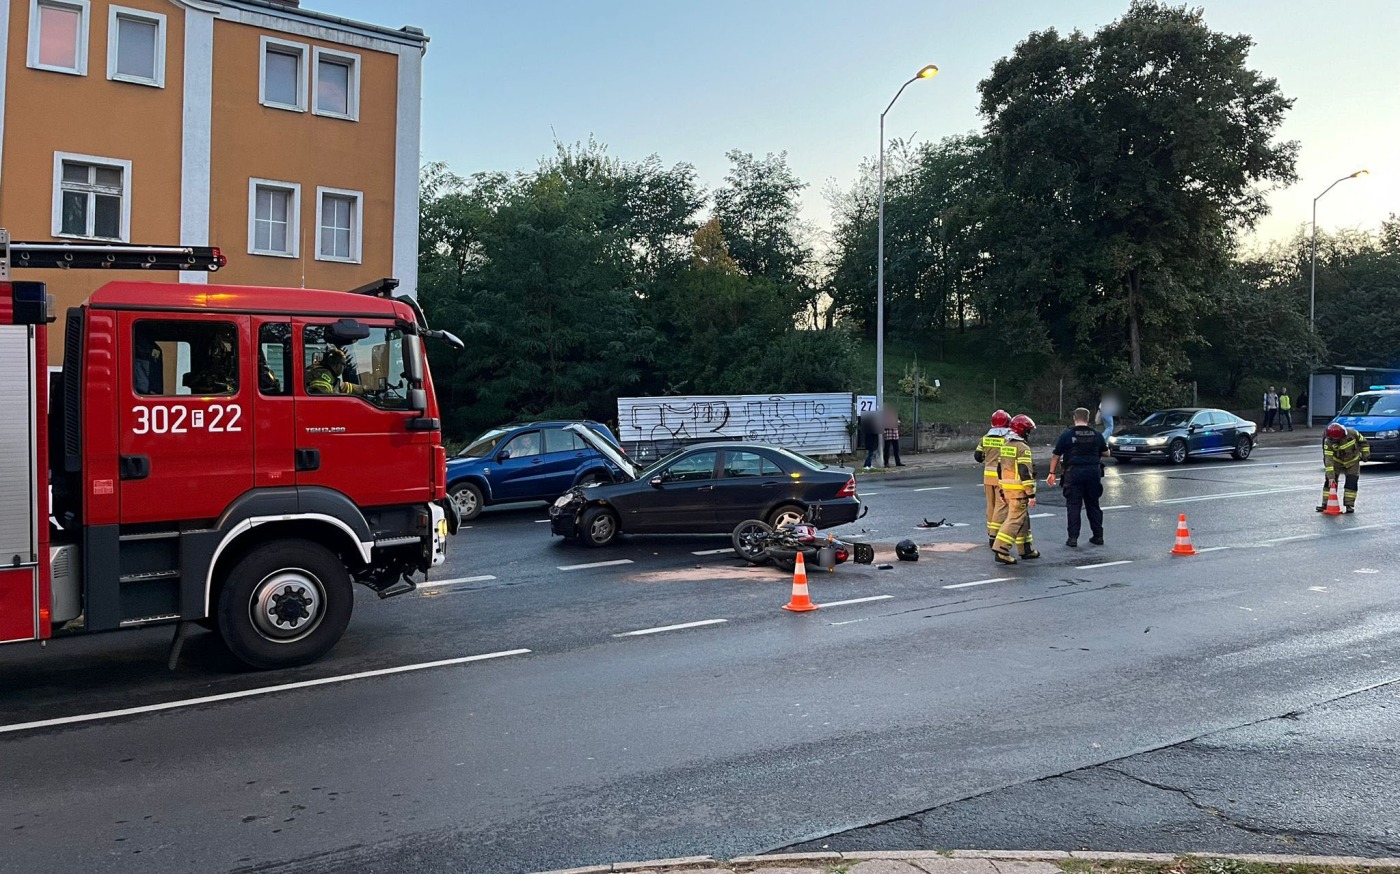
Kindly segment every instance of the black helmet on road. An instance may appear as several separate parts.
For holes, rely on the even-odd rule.
[[[911,539],[905,539],[896,544],[896,553],[899,560],[906,561],[917,561],[919,557],[918,547]]]

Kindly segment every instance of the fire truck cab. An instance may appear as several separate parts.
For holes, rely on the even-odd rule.
[[[356,581],[386,597],[413,589],[413,575],[443,563],[457,513],[445,496],[445,462],[438,413],[423,343],[430,332],[415,302],[391,297],[392,281],[361,293],[157,282],[109,282],[67,314],[62,372],[50,376],[45,368],[51,305],[40,282],[9,282],[0,279],[0,499],[0,643],[178,622],[172,665],[188,622],[212,627],[238,659],[260,669],[305,664],[327,653],[350,622]],[[146,262],[215,270],[224,259],[212,248]],[[101,258],[97,250],[135,248],[51,245],[73,262]],[[49,266],[39,261],[17,252],[14,266]]]

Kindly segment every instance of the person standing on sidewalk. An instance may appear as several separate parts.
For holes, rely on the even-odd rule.
[[[890,410],[885,412],[884,445],[884,465],[887,469],[890,465],[891,450],[893,452],[896,467],[904,466],[901,459],[899,442],[901,421],[895,411]]]
[[[1020,559],[1038,559],[1041,553],[1034,550],[1028,512],[1035,504],[1036,479],[1032,455],[1028,442],[1028,436],[1035,427],[1034,421],[1028,416],[1021,414],[1014,417],[1009,425],[1011,432],[1001,449],[999,471],[999,481],[1007,502],[1007,515],[996,536],[993,548],[995,560],[1003,564],[1016,564],[1019,560],[1010,553],[1014,545],[1018,550]]]
[[[1119,405],[1115,396],[1110,392],[1104,394],[1098,407],[1096,415],[1096,423],[1103,426],[1102,435],[1106,441],[1113,434],[1115,417],[1119,414]]]
[[[1011,417],[1003,410],[998,409],[992,416],[990,429],[979,441],[974,451],[974,460],[983,466],[983,480],[986,499],[986,522],[990,547],[995,546],[995,538],[1006,516],[1006,500],[999,483],[1000,452],[1010,432],[1009,427]]]
[[[1089,426],[1089,410],[1081,407],[1073,411],[1073,427],[1062,433],[1054,448],[1046,485],[1055,486],[1056,470],[1060,463],[1064,464],[1063,480],[1067,511],[1067,547],[1077,547],[1081,526],[1081,506],[1087,514],[1092,534],[1090,544],[1103,545],[1103,515],[1099,502],[1102,492],[1103,458],[1109,454],[1107,443],[1102,435]]]
[[[873,469],[873,463],[879,451],[880,437],[880,427],[876,412],[866,412],[861,414],[859,420],[861,431],[862,441],[867,451],[864,466],[865,471]]]
[[[1288,389],[1285,385],[1278,397],[1279,404],[1280,426],[1280,430],[1284,430],[1285,425],[1288,432],[1294,431],[1292,419],[1292,404]]]
[[[1264,395],[1263,403],[1264,419],[1262,427],[1265,432],[1272,432],[1274,423],[1277,414],[1279,399],[1274,387],[1270,385]]]

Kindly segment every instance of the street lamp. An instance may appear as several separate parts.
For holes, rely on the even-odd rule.
[[[878,187],[879,193],[877,247],[877,350],[876,413],[883,418],[884,412],[884,263],[884,156],[885,140],[884,131],[885,117],[908,85],[921,79],[931,79],[940,71],[936,65],[928,64],[903,84],[880,116],[879,178]],[[884,447],[884,422],[879,421],[880,440],[878,446],[883,457]]]
[[[1315,301],[1316,279],[1316,222],[1317,202],[1336,185],[1348,179],[1360,178],[1369,174],[1368,170],[1362,169],[1339,179],[1334,182],[1313,200],[1311,240],[1311,273],[1310,296],[1310,328],[1315,330]]]

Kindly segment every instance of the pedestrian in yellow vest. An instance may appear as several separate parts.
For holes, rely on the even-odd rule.
[[[1290,432],[1294,430],[1291,413],[1292,408],[1292,404],[1288,388],[1284,386],[1279,396],[1280,424],[1285,427]]]

